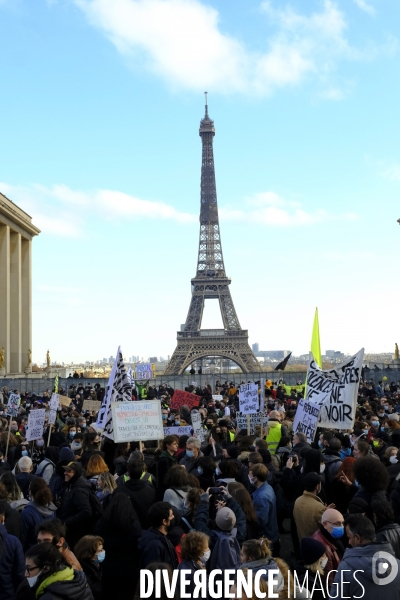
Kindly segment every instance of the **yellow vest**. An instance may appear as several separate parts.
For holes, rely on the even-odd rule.
[[[270,421],[268,424],[270,428],[266,440],[268,444],[268,448],[271,454],[275,454],[280,440],[282,436],[281,432],[281,428],[282,428],[281,424],[275,421]]]
[[[231,431],[228,431],[229,437],[231,442],[234,441],[235,437],[235,433]]]

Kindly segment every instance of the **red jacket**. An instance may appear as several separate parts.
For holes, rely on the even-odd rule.
[[[338,553],[337,548],[322,534],[320,530],[317,530],[312,536],[312,538],[318,540],[325,546],[326,550],[326,555],[328,559],[327,563],[324,569],[325,577],[326,578],[329,572],[333,570],[337,570],[340,562],[341,558]],[[335,572],[331,572],[327,578],[328,582],[328,588],[330,589],[336,574]]]

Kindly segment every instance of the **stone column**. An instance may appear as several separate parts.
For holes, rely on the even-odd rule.
[[[22,323],[21,314],[21,234],[13,231],[10,234],[10,370],[11,373],[21,373],[21,344],[22,340],[21,333],[21,327]]]
[[[4,371],[0,373],[2,375],[9,371],[10,361],[10,226],[0,223],[0,304],[1,308],[0,313],[0,350],[4,347],[5,358],[3,367]]]
[[[22,341],[21,346],[21,368],[26,372],[32,372],[31,364],[28,368],[28,350],[32,350],[32,289],[31,248],[31,240],[22,237],[21,244],[21,308],[22,328],[21,337]]]

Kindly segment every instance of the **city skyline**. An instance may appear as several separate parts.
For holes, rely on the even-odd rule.
[[[0,191],[31,215],[42,232],[33,244],[33,363],[41,364],[49,347],[53,361],[85,361],[90,355],[113,356],[119,345],[125,354],[172,356],[180,324],[185,321],[198,250],[201,149],[197,128],[204,112],[203,91],[209,91],[209,111],[216,128],[214,150],[220,222],[225,265],[241,326],[249,331],[249,344],[259,343],[260,348],[290,348],[297,355],[308,352],[315,306],[319,309],[321,346],[352,354],[364,346],[367,353],[393,352],[397,311],[400,230],[397,223],[400,176],[398,93],[400,7],[392,0],[361,2],[293,0],[283,7],[279,1],[239,3],[231,8],[219,0],[206,4],[196,0],[145,2],[141,0],[43,0],[33,4],[27,0],[2,0],[0,9],[4,35],[2,68],[4,86],[9,92],[0,99],[4,121],[1,154]],[[202,328],[220,327],[219,308],[206,304]]]

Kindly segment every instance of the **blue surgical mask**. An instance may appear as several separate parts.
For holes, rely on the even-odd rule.
[[[220,469],[219,471],[218,467],[216,467],[215,472],[215,473],[218,477],[220,474]]]
[[[105,550],[104,550],[100,552],[99,552],[97,556],[97,559],[99,563],[103,562],[105,558]]]
[[[200,467],[198,467],[197,470],[199,475],[203,474],[203,469]]]
[[[194,456],[194,452],[190,450],[186,450],[186,456],[189,458],[193,458]]]
[[[22,450],[21,454],[23,455],[21,456],[28,456],[28,451],[26,450]]]
[[[73,439],[75,436],[76,432],[69,432],[69,438]]]
[[[167,420],[168,416],[167,414],[162,414],[162,420]]]
[[[371,425],[375,426],[373,427],[378,427],[379,425],[379,421],[371,421]]]
[[[175,426],[180,426],[180,419],[179,421],[175,421]]]
[[[368,429],[364,429],[363,432],[363,433],[367,435],[369,431]]]
[[[331,534],[334,539],[336,539],[341,538],[344,534],[344,526],[339,526],[341,527],[333,527]]]
[[[322,448],[323,450],[324,446],[322,441],[318,441],[318,445],[321,450]]]
[[[86,428],[87,424],[85,423],[81,423],[81,428]]]

